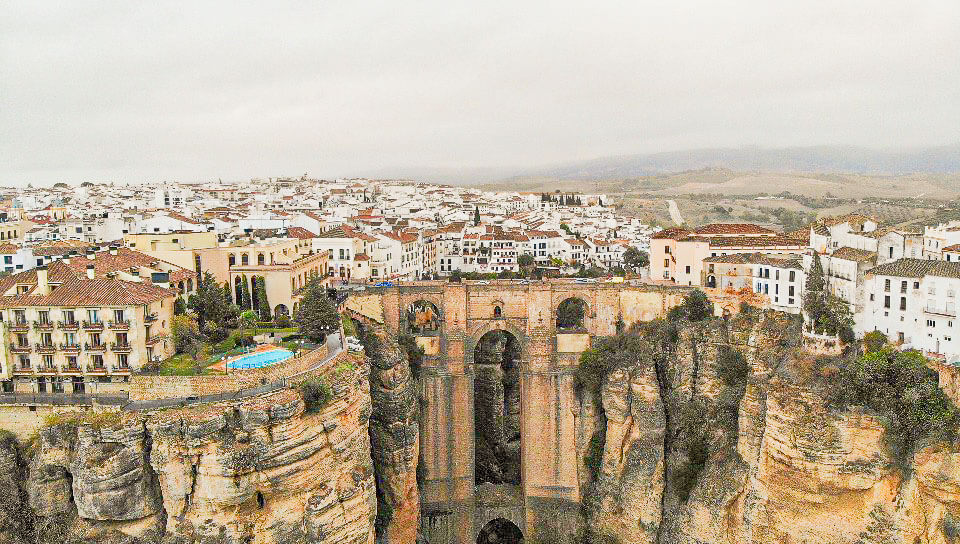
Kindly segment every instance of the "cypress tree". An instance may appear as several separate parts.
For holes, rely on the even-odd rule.
[[[815,250],[813,256],[813,260],[806,280],[803,304],[803,308],[809,321],[811,328],[815,328],[817,323],[826,310],[826,296],[824,272],[819,255]]]
[[[262,276],[254,276],[253,279],[255,287],[254,290],[254,301],[258,311],[261,321],[269,321],[271,318],[271,310],[266,291],[265,284],[265,278]]]
[[[242,300],[240,305],[241,309],[246,310],[250,310],[253,308],[252,303],[251,291],[248,279],[244,274],[242,277]]]

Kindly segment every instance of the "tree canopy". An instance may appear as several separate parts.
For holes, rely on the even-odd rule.
[[[298,326],[302,335],[313,342],[322,342],[327,334],[339,328],[340,317],[319,277],[313,276],[305,287],[294,321]]]
[[[623,261],[627,268],[634,272],[649,265],[649,255],[645,252],[631,246],[625,250],[623,257]]]
[[[225,337],[227,329],[235,327],[240,310],[234,305],[228,303],[224,289],[220,287],[212,273],[206,272],[195,293],[189,297],[188,308],[195,313],[200,332],[212,340],[218,341]]]

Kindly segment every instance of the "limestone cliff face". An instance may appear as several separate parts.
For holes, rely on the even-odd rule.
[[[377,541],[387,544],[412,544],[417,541],[420,519],[420,503],[417,479],[417,466],[419,455],[419,403],[415,384],[406,355],[393,338],[381,330],[368,333],[364,339],[365,348],[371,362],[370,380],[372,411],[369,429],[377,487],[378,502]]]
[[[0,504],[0,521],[18,515],[28,521],[14,531],[0,528],[0,543],[57,543],[80,542],[185,544],[190,543],[283,543],[372,543],[376,501],[367,423],[372,411],[365,368],[343,368],[331,377],[334,395],[330,403],[317,412],[307,412],[299,392],[291,389],[232,403],[166,410],[148,414],[125,414],[119,424],[64,423],[43,429],[36,439],[25,479],[16,475],[26,463],[17,459],[17,448],[0,447],[0,485],[17,481],[27,504]]]
[[[689,325],[680,329],[675,344],[633,365],[610,372],[602,388],[600,407],[589,399],[582,399],[583,426],[594,439],[602,440],[602,460],[593,476],[587,467],[591,450],[584,441],[585,531],[597,542],[682,544],[921,543],[952,544],[960,541],[960,452],[933,445],[917,453],[906,478],[894,465],[884,445],[884,428],[880,421],[856,409],[837,413],[824,408],[823,394],[784,371],[793,334],[788,323],[771,314]],[[728,385],[720,370],[733,354],[740,353],[749,368],[745,387]]]

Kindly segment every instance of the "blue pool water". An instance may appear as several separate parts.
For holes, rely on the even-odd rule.
[[[227,368],[232,369],[247,369],[260,368],[281,362],[291,357],[294,353],[285,349],[277,349],[248,355],[234,360],[227,364]]]

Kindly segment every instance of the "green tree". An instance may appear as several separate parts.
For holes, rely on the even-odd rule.
[[[584,320],[586,312],[586,305],[584,301],[578,298],[574,297],[565,300],[561,302],[557,309],[557,317],[556,324],[557,328],[563,330],[578,329],[584,326]]]
[[[882,350],[888,343],[888,338],[883,332],[874,330],[868,333],[863,337],[864,351],[867,353],[877,352]]]
[[[251,291],[248,279],[244,274],[241,278],[242,287],[241,296],[241,300],[239,305],[241,309],[248,310],[253,309]]]
[[[700,321],[713,316],[713,305],[708,296],[701,289],[695,289],[686,296],[683,304],[675,307],[668,312],[668,321],[674,321],[684,319],[691,321]]]
[[[623,255],[623,261],[627,268],[634,272],[636,272],[649,265],[649,257],[647,253],[631,246],[626,249]]]
[[[535,265],[535,259],[533,255],[528,253],[522,253],[518,258],[518,264],[521,270],[522,271],[528,273]]]
[[[820,320],[826,309],[826,296],[824,270],[818,253],[814,251],[813,260],[806,280],[803,304],[803,308],[807,318],[810,328],[814,328]]]
[[[296,314],[294,320],[303,336],[314,342],[322,342],[327,334],[339,328],[340,322],[340,317],[319,277],[314,276],[304,288],[303,295]]]
[[[186,303],[184,302],[183,298],[178,296],[175,300],[174,305],[174,315],[181,315],[185,313],[187,309]]]
[[[221,331],[225,334],[225,330],[235,325],[239,312],[235,306],[228,304],[223,290],[216,281],[212,273],[206,272],[196,291],[190,298],[188,302],[188,308],[195,314],[200,331],[214,341],[222,340]]]
[[[175,349],[177,353],[184,353],[195,354],[201,344],[203,339],[197,321],[192,317],[188,315],[176,315],[171,322],[171,336]]]
[[[265,278],[262,276],[253,276],[252,280],[253,284],[253,306],[256,310],[261,321],[269,321],[271,318],[271,310],[266,291],[265,282]]]

